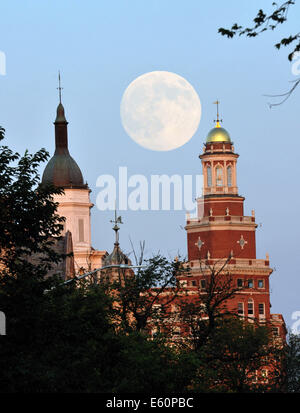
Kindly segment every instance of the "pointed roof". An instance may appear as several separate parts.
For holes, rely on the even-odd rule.
[[[113,265],[129,264],[129,260],[127,256],[124,254],[120,248],[119,243],[115,243],[114,246],[114,248],[111,254],[104,258],[103,262],[104,266]]]
[[[60,101],[57,107],[57,115],[54,123],[55,127],[55,152],[53,156],[49,161],[44,171],[42,179],[42,183],[46,184],[46,183],[65,188],[87,188],[87,184],[84,184],[83,176],[79,167],[76,162],[71,156],[68,149],[68,132],[67,127],[68,123],[65,116],[65,111],[61,101],[61,88],[59,82],[59,93]]]

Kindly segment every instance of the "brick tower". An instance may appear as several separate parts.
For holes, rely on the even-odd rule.
[[[232,300],[228,302],[229,310],[247,318],[250,322],[254,318],[262,323],[271,322],[275,335],[285,336],[285,325],[282,315],[270,313],[270,302],[269,279],[271,272],[268,253],[265,259],[256,259],[256,225],[254,210],[251,216],[244,216],[244,198],[238,194],[237,179],[237,160],[239,156],[235,151],[229,133],[220,126],[219,112],[217,114],[216,126],[208,133],[203,152],[199,157],[201,159],[204,179],[203,196],[197,200],[197,217],[192,219],[188,217],[186,224],[188,251],[188,259],[191,270],[191,274],[183,281],[188,289],[198,288],[205,283],[205,274],[202,270],[201,262],[205,262],[211,266],[228,260],[226,271],[230,272],[235,288],[239,289]]]

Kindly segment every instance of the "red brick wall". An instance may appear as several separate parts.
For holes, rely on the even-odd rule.
[[[205,198],[204,205],[204,216],[210,216],[210,209],[214,210],[213,211],[213,216],[226,216],[226,208],[230,209],[229,210],[229,215],[238,216],[244,216],[244,210],[243,206],[244,198],[242,197],[236,197],[232,198],[228,197],[221,197],[219,198],[216,197],[212,198]]]
[[[211,258],[227,258],[232,250],[235,258],[243,258],[256,259],[255,231],[239,230],[228,230],[221,230],[197,232],[191,232],[187,234],[188,246],[188,260],[196,260],[200,258],[206,258],[208,250],[210,253]],[[241,237],[242,234],[244,239],[247,243],[242,250],[238,242]],[[199,235],[204,244],[199,252],[198,246],[194,244],[198,242]]]

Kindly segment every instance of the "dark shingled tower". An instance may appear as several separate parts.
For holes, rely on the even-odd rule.
[[[42,179],[42,183],[48,183],[65,188],[87,188],[87,186],[84,182],[81,171],[75,160],[71,156],[68,149],[68,134],[67,127],[68,123],[65,117],[64,108],[61,102],[60,102],[57,108],[57,115],[54,123],[55,127],[55,153],[48,163],[44,171]]]

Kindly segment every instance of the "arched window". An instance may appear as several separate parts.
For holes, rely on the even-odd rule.
[[[211,167],[209,166],[207,166],[207,186],[210,187],[212,186],[212,178]]]
[[[230,187],[232,186],[232,168],[233,167],[229,166],[227,168],[227,186]]]
[[[217,165],[216,172],[216,186],[220,187],[223,186],[223,172],[222,167],[218,166]]]

